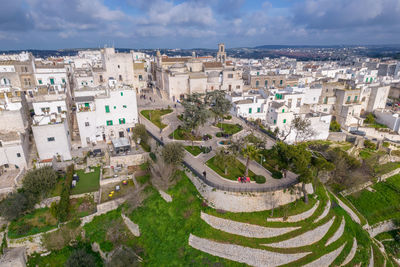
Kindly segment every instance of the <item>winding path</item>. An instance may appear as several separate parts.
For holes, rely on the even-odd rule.
[[[265,246],[281,248],[286,248],[301,247],[313,244],[313,243],[317,242],[323,238],[326,234],[332,225],[336,217],[332,217],[328,222],[324,224],[306,232],[293,238],[278,242],[270,244],[262,244]]]
[[[252,266],[258,266],[262,267],[266,266],[270,267],[283,265],[297,260],[311,253],[309,252],[293,254],[286,254],[268,251],[260,249],[251,248],[237,245],[227,244],[217,242],[195,236],[190,233],[189,240],[189,245],[196,249],[210,254],[216,256],[224,258],[238,262],[245,263]]]
[[[321,202],[317,201],[312,208],[302,213],[295,215],[289,216],[286,220],[283,218],[282,217],[278,218],[269,218],[266,220],[273,222],[297,222],[302,221],[312,216],[317,209],[319,205],[319,203]]]
[[[326,246],[327,246],[336,241],[343,235],[345,228],[345,220],[343,216],[341,223],[339,227],[332,237],[328,239],[327,244],[326,242]]]
[[[324,206],[324,210],[323,213],[313,222],[317,223],[318,222],[327,216],[331,207],[331,202],[329,198],[328,200],[325,207]]]
[[[238,222],[230,220],[217,217],[201,212],[201,218],[212,227],[219,230],[232,234],[244,236],[254,238],[266,238],[278,236],[292,231],[301,228],[301,227],[274,228],[266,227],[245,223]]]
[[[346,244],[345,242],[342,246],[333,251],[329,253],[324,255],[316,260],[310,263],[303,266],[304,267],[316,267],[327,266],[331,266],[332,262],[339,256]]]
[[[289,187],[297,183],[297,175],[293,173],[289,172],[286,178],[280,179],[273,179],[270,175],[266,176],[266,181],[264,184],[248,183],[243,184],[225,179],[223,179],[205,164],[201,157],[196,158],[190,153],[186,152],[184,159],[184,161],[199,173],[207,172],[206,178],[210,182],[228,190],[228,188],[237,192],[260,191],[272,191]],[[160,129],[142,115],[141,115],[139,109],[139,120],[153,136],[159,139],[162,139],[164,143],[175,142],[168,137],[168,136],[179,124],[176,117],[177,115],[176,111],[165,116],[165,120],[162,120],[169,126],[160,133]],[[212,139],[201,144],[208,146],[214,146],[219,139],[214,136]],[[190,145],[191,141],[179,141],[186,145]],[[250,169],[257,164],[252,162]],[[146,109],[144,107],[140,110]],[[147,107],[148,109],[152,107]]]
[[[353,244],[351,250],[341,265],[342,266],[344,266],[351,262],[355,255],[357,251],[357,240],[354,236],[353,240]]]

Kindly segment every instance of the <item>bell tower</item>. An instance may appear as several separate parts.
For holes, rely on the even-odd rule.
[[[225,47],[224,43],[219,43],[218,45],[217,60],[218,62],[225,63],[226,61],[226,56]]]

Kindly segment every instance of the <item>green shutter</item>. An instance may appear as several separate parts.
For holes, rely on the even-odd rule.
[[[274,120],[274,124],[276,124],[276,120]]]
[[[256,81],[256,87],[260,86],[259,85],[259,81]]]
[[[252,112],[252,108],[249,108],[249,114],[253,113]]]
[[[66,82],[64,78],[62,78],[62,83],[65,83]]]
[[[50,82],[53,86],[55,82],[54,83],[54,78],[50,78]]]
[[[89,107],[90,106],[89,103],[84,103],[85,107]]]
[[[354,101],[356,102],[358,97],[359,96],[355,96]]]
[[[268,87],[268,80],[265,80],[265,87]]]
[[[106,125],[109,126],[113,125],[113,121],[112,120],[108,120],[107,122],[106,120]]]
[[[116,109],[116,106],[114,106],[114,109]]]
[[[282,109],[282,113],[284,113],[285,109]]]
[[[257,112],[260,113],[261,112],[261,108],[257,108]]]
[[[106,113],[110,113],[110,109],[108,105],[106,105],[105,108]]]
[[[284,118],[283,123],[286,123],[286,119],[285,120]]]
[[[283,83],[283,80],[280,80],[280,85],[284,84]]]
[[[127,108],[127,105],[123,105],[123,108]]]
[[[121,92],[121,96],[123,96],[123,92]]]
[[[121,118],[120,120],[119,118],[119,124],[125,124],[125,118]]]
[[[43,83],[41,79],[37,81],[40,83],[38,84],[42,84]]]

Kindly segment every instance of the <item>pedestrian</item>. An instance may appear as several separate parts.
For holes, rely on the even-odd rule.
[[[175,103],[174,106],[175,109],[177,107]]]
[[[161,135],[161,142],[163,142],[163,137]]]
[[[203,175],[205,179],[206,177],[206,171],[203,171]]]
[[[162,132],[162,128],[160,128],[160,135]]]

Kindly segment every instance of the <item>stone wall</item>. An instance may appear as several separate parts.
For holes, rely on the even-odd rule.
[[[101,179],[100,182],[100,186],[102,186],[113,183],[118,183],[124,180],[126,180],[133,179],[131,175],[129,176],[121,176],[113,178]]]
[[[232,212],[250,212],[268,210],[290,203],[302,197],[301,184],[295,185],[292,190],[287,189],[285,190],[278,190],[274,192],[252,193],[247,193],[229,192],[218,190],[207,185],[202,182],[190,172],[186,173],[196,187],[199,192],[208,204],[216,209],[226,210]],[[306,189],[309,194],[315,193],[311,184],[307,184]]]
[[[140,154],[132,154],[128,155],[114,156],[110,157],[110,165],[113,166],[118,166],[116,165],[121,164],[124,166],[132,166],[139,165],[147,161],[149,153],[142,153]]]
[[[346,134],[343,132],[330,132],[328,137],[327,140],[338,142],[342,142],[346,141]]]

